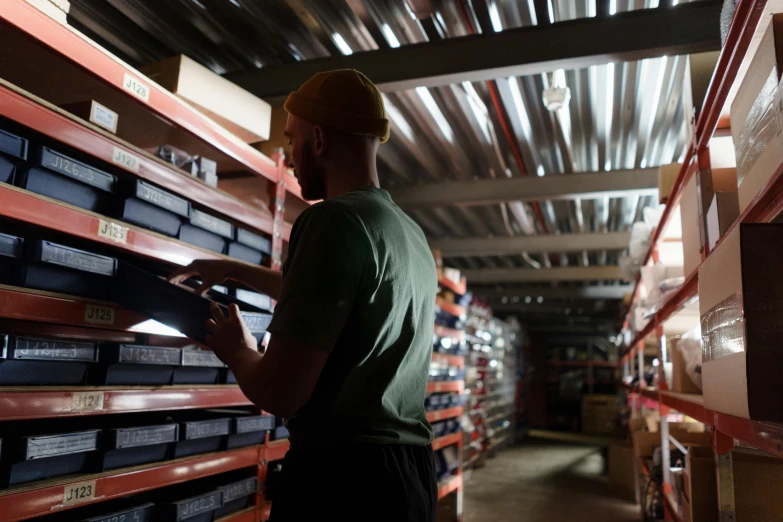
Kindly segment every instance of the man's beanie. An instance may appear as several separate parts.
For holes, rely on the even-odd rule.
[[[347,134],[375,136],[385,143],[390,136],[390,124],[386,114],[382,97],[376,86],[361,72],[349,68],[318,73],[308,80],[296,91],[290,94],[284,106],[286,111],[313,124],[331,128]]]

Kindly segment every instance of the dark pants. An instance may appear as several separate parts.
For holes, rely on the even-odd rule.
[[[303,522],[319,520],[339,520],[343,522],[436,522],[437,484],[435,473],[434,456],[431,446],[351,444],[339,446],[332,445],[299,447],[294,445],[284,459],[278,485],[273,500],[270,522]]]

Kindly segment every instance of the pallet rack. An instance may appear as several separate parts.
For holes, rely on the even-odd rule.
[[[201,205],[220,217],[267,234],[272,238],[271,268],[280,269],[283,244],[289,238],[291,226],[285,219],[286,196],[302,199],[298,184],[286,167],[281,153],[270,159],[69,26],[54,21],[24,0],[7,0],[0,8],[0,30],[14,38],[32,52],[46,55],[52,66],[73,73],[90,98],[92,92],[111,97],[122,118],[139,114],[153,122],[184,149],[189,146],[226,166],[225,170],[251,173],[266,187],[269,208],[253,206],[220,189],[213,188],[147,152],[150,146],[135,133],[115,136],[63,110],[48,98],[14,83],[14,74],[0,79],[0,116],[129,175],[152,183]],[[270,442],[268,435],[266,444],[96,474],[68,477],[0,491],[0,510],[9,522],[32,519],[45,514],[244,468],[256,467],[260,482],[265,478],[267,463],[282,459],[288,449],[288,441]],[[235,385],[184,385],[154,387],[132,386],[17,388],[0,387],[0,421],[53,418],[252,405]],[[225,256],[9,185],[0,184],[0,217],[84,241],[91,241],[131,255],[183,266],[197,258],[221,258]],[[0,285],[0,322],[5,329],[24,325],[43,335],[89,338],[105,341],[135,342],[137,334],[168,337],[180,335],[116,304]],[[219,522],[257,522],[268,517],[269,505],[260,494],[255,507],[223,518]],[[94,481],[95,496],[77,505],[63,505],[64,491],[75,485]],[[108,222],[123,230],[122,241],[109,240],[99,234],[99,227]],[[75,398],[86,396],[100,397],[98,410],[84,411]],[[102,321],[91,321],[89,311],[103,311]],[[52,86],[40,86],[45,93]]]
[[[753,55],[753,45],[769,17],[764,18],[768,5],[767,0],[739,0],[726,40],[693,131],[693,139],[673,188],[661,220],[653,234],[650,248],[645,257],[643,265],[657,258],[657,249],[663,231],[679,201],[686,183],[697,171],[710,169],[709,145],[722,118],[725,103],[742,67]],[[661,379],[661,389],[635,388],[630,390],[636,408],[646,399],[660,408],[662,445],[667,444],[669,431],[666,414],[673,410],[693,418],[713,428],[713,446],[716,456],[718,503],[721,520],[734,520],[734,499],[732,461],[731,451],[737,443],[750,446],[777,457],[783,457],[783,426],[744,419],[706,409],[701,396],[675,393],[667,390],[665,379]],[[651,319],[649,323],[628,342],[621,363],[626,375],[632,374],[635,368],[643,368],[645,339],[654,335],[658,342],[659,369],[664,367],[666,338],[662,325],[686,304],[698,295],[698,269],[686,276],[681,287],[668,298]],[[781,165],[747,208],[738,218],[723,237],[741,223],[772,222],[783,210],[783,165]],[[673,499],[668,452],[663,452],[663,495],[666,520],[682,520]],[[707,244],[702,247],[702,262],[711,254]],[[639,279],[632,295],[632,303],[639,298]]]

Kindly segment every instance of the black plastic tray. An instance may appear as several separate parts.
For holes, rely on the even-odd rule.
[[[115,275],[117,262],[115,258],[104,256],[43,240],[38,240],[28,244],[30,249],[30,258],[34,262],[56,265],[75,270],[111,277]]]
[[[154,507],[154,503],[148,503],[140,504],[138,500],[128,499],[120,499],[101,503],[70,512],[66,516],[67,522],[153,522]]]
[[[220,254],[224,253],[226,246],[226,240],[221,236],[198,227],[188,224],[182,224],[177,237],[182,241]]]
[[[271,240],[268,239],[262,236],[249,231],[245,229],[237,228],[236,235],[236,241],[241,244],[250,247],[267,255],[271,255]]]
[[[171,284],[163,278],[127,263],[119,262],[118,276],[115,280],[115,300],[123,306],[156,320],[181,332],[192,339],[203,343],[208,332],[205,322],[211,318],[210,306],[211,300],[200,296],[185,288]],[[265,332],[266,328],[271,320],[271,314],[244,311],[241,315],[253,333]],[[210,297],[220,305],[227,314],[227,304],[237,302],[224,294],[211,292]],[[240,308],[249,308],[244,303]]]
[[[113,196],[105,191],[62,174],[53,172],[41,167],[29,167],[16,173],[14,181],[15,184],[32,192],[65,202],[78,207],[105,215],[112,206]]]
[[[202,211],[192,208],[190,210],[189,221],[191,225],[218,235],[224,238],[231,240],[234,238],[234,226],[227,221],[220,219]]]
[[[118,216],[121,220],[173,237],[177,237],[182,222],[180,217],[174,213],[139,199],[133,198],[127,198],[122,205],[122,211]]]
[[[128,181],[127,196],[138,199],[188,219],[190,212],[190,202],[144,181],[136,179]]]
[[[23,161],[27,159],[28,151],[28,140],[3,130],[0,130],[0,153],[10,156]]]
[[[117,177],[101,170],[90,166],[82,162],[44,146],[38,146],[33,149],[30,160],[31,165],[37,165],[103,191],[111,193],[115,193],[117,182]]]
[[[255,249],[246,246],[237,242],[229,242],[227,247],[226,254],[230,257],[258,265],[262,263],[263,257],[263,253]]]

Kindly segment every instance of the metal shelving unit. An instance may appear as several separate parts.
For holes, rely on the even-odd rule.
[[[650,248],[645,257],[644,264],[657,258],[657,249],[663,231],[679,202],[686,182],[698,171],[710,168],[709,144],[716,131],[725,104],[743,63],[749,56],[767,6],[767,0],[739,0],[727,37],[694,129],[693,141],[677,178],[660,222],[653,234]],[[713,428],[713,445],[716,455],[716,474],[718,478],[718,505],[722,520],[734,519],[733,477],[731,451],[736,446],[735,441],[763,451],[776,457],[783,457],[783,426],[744,419],[705,409],[702,396],[676,393],[663,389],[637,388],[629,389],[636,405],[645,399],[657,405],[661,414],[662,445],[667,443],[668,433],[667,412],[676,411],[693,418]],[[658,342],[659,369],[663,368],[666,338],[663,328],[665,322],[698,294],[698,269],[687,275],[681,287],[671,295],[652,317],[649,323],[628,342],[620,364],[624,367],[626,376],[642,368],[645,342],[648,337],[654,336]],[[741,223],[763,223],[773,221],[783,210],[783,163],[771,177],[752,202],[727,231],[723,238]],[[665,520],[682,520],[673,498],[667,451],[663,453],[663,492]],[[710,250],[705,243],[702,249],[702,263],[710,254]],[[639,281],[637,280],[632,303],[639,299]],[[661,379],[662,387],[666,388],[665,379]]]

